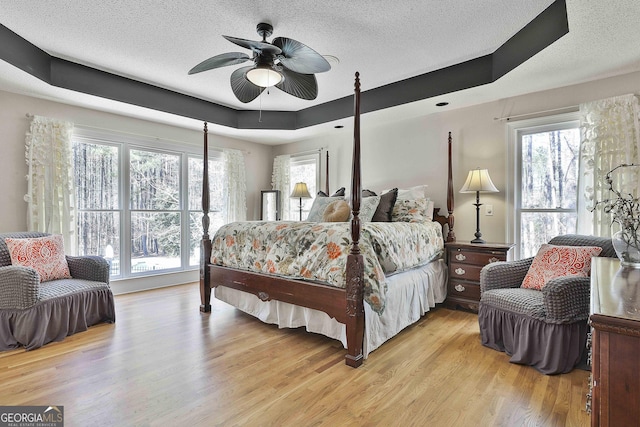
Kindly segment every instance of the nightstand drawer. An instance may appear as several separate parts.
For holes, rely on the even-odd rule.
[[[452,279],[461,279],[475,281],[480,281],[480,272],[483,266],[474,265],[457,263],[451,263],[449,267],[449,274]]]
[[[497,252],[495,253],[479,252],[463,250],[456,251],[452,251],[451,254],[452,258],[449,263],[462,263],[479,265],[483,266],[490,263],[498,261],[502,261],[506,260],[506,254]]]
[[[466,282],[459,282],[452,279],[449,284],[449,295],[453,297],[457,297],[470,299],[476,301],[480,301],[480,288],[479,284],[470,283]]]

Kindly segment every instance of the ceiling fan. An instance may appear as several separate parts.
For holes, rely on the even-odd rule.
[[[263,92],[265,88],[274,86],[283,91],[296,97],[307,100],[314,100],[317,96],[317,82],[314,74],[329,71],[331,67],[327,60],[315,51],[302,43],[292,39],[283,37],[277,37],[270,43],[265,40],[274,32],[271,24],[261,23],[257,25],[257,33],[262,37],[262,41],[255,41],[227,36],[222,36],[227,40],[242,47],[249,49],[253,52],[252,57],[243,52],[229,52],[214,56],[198,64],[189,71],[189,75],[221,67],[239,64],[251,60],[253,65],[236,69],[231,75],[231,85],[234,95],[243,103],[251,102]]]

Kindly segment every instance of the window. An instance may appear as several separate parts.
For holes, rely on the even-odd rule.
[[[305,155],[292,155],[290,163],[290,188],[285,197],[289,197],[293,190],[293,188],[297,182],[303,182],[307,184],[308,191],[312,197],[311,199],[302,199],[302,220],[306,219],[318,191],[319,184],[319,154],[309,154]],[[291,199],[291,203],[289,203],[289,214],[288,218],[296,220],[300,218],[300,199]]]
[[[514,135],[515,146],[514,227],[514,234],[518,259],[534,256],[542,244],[547,243],[553,236],[576,232],[577,212],[577,187],[580,137],[578,120],[563,120],[547,118],[547,123],[528,124],[510,125]]]
[[[80,255],[99,255],[105,257],[111,265],[111,278],[120,278],[151,274],[157,272],[183,270],[199,265],[199,246],[203,231],[202,226],[201,197],[203,162],[196,152],[198,148],[141,139],[109,133],[97,133],[80,129],[74,137],[74,169],[78,210],[78,246]],[[224,223],[225,195],[222,187],[224,172],[222,159],[214,153],[209,159],[210,193],[210,235]]]

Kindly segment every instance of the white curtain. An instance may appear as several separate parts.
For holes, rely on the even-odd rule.
[[[608,172],[620,164],[640,163],[640,133],[639,118],[640,109],[637,95],[630,94],[591,102],[580,105],[581,152],[579,174],[579,194],[584,196],[578,198],[578,233],[606,237],[611,236],[611,219],[599,208],[589,212],[595,203],[611,197],[605,177]],[[637,168],[624,168],[614,175],[614,187],[632,193],[637,191],[638,183]]]
[[[281,206],[281,220],[290,220],[290,197],[290,162],[291,160],[289,155],[282,155],[274,158],[272,177],[272,190],[280,190]]]
[[[28,193],[24,198],[28,205],[27,212],[28,231],[37,231],[55,234],[60,234],[64,237],[65,253],[70,254],[75,254],[76,248],[74,188],[72,154],[72,137],[73,123],[37,116],[33,116],[30,127],[26,135],[26,150],[25,155],[28,168]]]
[[[223,149],[223,159],[225,171],[227,202],[226,223],[237,221],[245,221],[247,217],[246,192],[246,177],[244,157],[242,151],[231,149]]]

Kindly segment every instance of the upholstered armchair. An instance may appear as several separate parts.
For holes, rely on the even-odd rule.
[[[480,279],[481,296],[478,315],[482,345],[510,354],[512,363],[529,365],[545,374],[565,373],[585,363],[587,354],[586,345],[590,300],[590,277],[565,276],[551,279],[540,290],[521,287],[534,260],[533,257],[515,261],[491,263],[481,270]],[[603,248],[598,256],[616,257],[610,238],[575,235],[564,235],[552,238],[548,244],[558,246],[586,246]]]
[[[0,351],[21,347],[31,350],[53,341],[61,341],[67,336],[84,330],[99,322],[115,322],[115,309],[113,295],[109,286],[109,265],[103,258],[95,256],[77,257],[64,256],[70,277],[48,280],[49,270],[40,274],[32,267],[12,264],[11,254],[5,239],[34,239],[50,236],[45,233],[32,232],[0,234]]]

